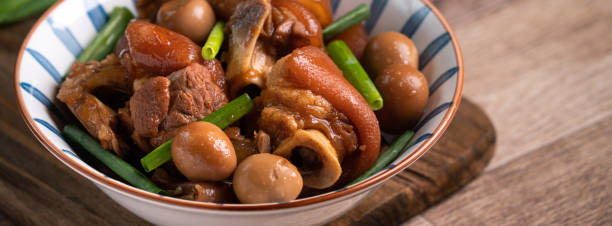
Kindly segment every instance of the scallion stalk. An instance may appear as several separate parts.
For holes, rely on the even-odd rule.
[[[207,40],[202,48],[202,53],[201,51],[202,57],[206,60],[214,60],[219,51],[224,40],[224,35],[223,30],[224,24],[221,20],[215,24],[208,37]]]
[[[346,186],[351,185],[359,182],[377,173],[386,167],[402,153],[411,146],[407,146],[414,136],[414,131],[408,130],[394,141],[392,145],[384,152],[381,154],[371,168]]]
[[[336,35],[358,23],[369,18],[370,16],[370,7],[366,4],[361,4],[328,26],[323,30],[323,35],[324,39],[328,39]]]
[[[230,102],[221,108],[200,120],[201,121],[209,122],[217,126],[222,129],[228,126],[242,117],[252,110],[254,106],[252,100],[247,94],[243,94]],[[171,150],[172,139],[170,139],[145,156],[140,161],[146,172],[149,172],[160,166],[166,162],[172,159]]]
[[[134,18],[133,14],[125,7],[115,7],[109,15],[109,19],[103,28],[95,37],[92,41],[76,60],[78,62],[87,62],[91,60],[95,60],[99,61],[105,58],[113,49],[119,38],[123,35],[130,20]]]
[[[381,109],[383,106],[383,99],[372,81],[349,48],[342,40],[336,40],[329,43],[326,48],[329,56],[342,71],[344,76],[360,93],[368,103],[371,108],[375,111]]]
[[[142,173],[131,165],[112,153],[104,149],[95,139],[75,125],[66,125],[63,130],[64,135],[69,139],[82,147],[118,175],[132,185],[138,188],[154,193],[159,193],[163,191],[152,182]]]

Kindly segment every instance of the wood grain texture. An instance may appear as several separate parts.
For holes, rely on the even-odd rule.
[[[600,125],[607,123],[612,114],[612,72],[608,69],[612,62],[612,2],[604,0],[570,1],[566,0],[493,0],[489,1],[467,0],[436,0],[435,2],[454,28],[463,48],[466,76],[464,94],[488,112],[498,130],[498,144],[496,154],[484,175],[447,200],[419,215],[433,225],[497,225],[501,224],[522,225],[572,224],[577,225],[610,225],[610,193],[612,182],[611,132]]]
[[[540,148],[484,175],[469,185],[450,200],[441,204],[426,212],[424,217],[436,225],[542,225],[549,224],[572,225],[612,225],[612,171],[611,164],[612,148],[611,144],[612,130],[612,116],[571,134],[565,138]]]
[[[423,217],[421,216],[416,216],[411,218],[410,219],[402,224],[403,225],[420,226],[430,226],[434,225]]]
[[[565,0],[509,0],[477,1],[437,0],[443,13],[449,16],[448,20],[455,29],[464,53],[466,77],[464,91],[465,96],[482,106],[491,117],[499,133],[498,153],[492,161],[489,169],[493,169],[540,147],[568,135],[584,126],[600,120],[612,114],[612,93],[610,89],[612,72],[608,69],[612,62],[612,0],[587,0],[583,1]]]
[[[391,225],[398,225],[456,191],[483,171],[494,153],[495,143],[495,130],[489,119],[481,109],[468,100],[463,99],[453,122],[449,127],[445,134],[433,148],[408,168],[380,186],[377,191],[344,216],[330,224],[334,226],[347,225],[374,225],[378,224]]]

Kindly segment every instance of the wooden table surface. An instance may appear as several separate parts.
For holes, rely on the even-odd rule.
[[[457,193],[407,222],[406,225],[527,225],[543,224],[612,225],[612,69],[612,0],[436,0],[435,3],[453,26],[464,52],[466,81],[463,95],[484,108],[491,118],[497,130],[497,151],[490,164],[482,175]],[[0,28],[0,77],[3,82],[0,88],[0,225],[25,224],[82,225],[86,224],[133,225],[147,224],[110,200],[89,182],[66,167],[48,153],[34,138],[23,123],[16,105],[13,85],[13,72],[17,53],[22,41],[35,19],[30,19],[20,23]]]

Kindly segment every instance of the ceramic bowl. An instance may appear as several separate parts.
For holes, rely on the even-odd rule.
[[[371,18],[364,24],[370,36],[386,31],[398,31],[412,38],[419,51],[420,68],[430,83],[430,98],[423,115],[416,128],[416,135],[408,149],[386,169],[360,183],[321,195],[283,203],[272,203],[252,205],[195,202],[163,196],[143,191],[107,176],[83,162],[73,149],[67,144],[59,131],[70,116],[55,98],[62,77],[75,59],[104,25],[110,11],[116,6],[125,6],[136,14],[134,0],[65,0],[57,3],[42,16],[30,31],[21,48],[15,70],[15,91],[23,118],[35,136],[51,154],[73,170],[91,181],[105,193],[127,209],[150,222],[162,225],[272,225],[282,224],[303,225],[322,224],[336,218],[352,208],[371,193],[383,182],[407,167],[432,147],[444,132],[451,121],[460,101],[463,81],[463,64],[460,49],[451,29],[437,9],[427,0],[331,0],[336,17],[342,15],[361,3],[371,4]],[[383,136],[388,142],[393,140],[393,136]]]

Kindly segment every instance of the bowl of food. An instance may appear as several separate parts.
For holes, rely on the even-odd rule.
[[[107,195],[133,213],[155,224],[167,225],[288,224],[310,225],[328,222],[352,208],[383,183],[418,159],[439,139],[451,121],[460,101],[463,81],[463,62],[458,43],[445,19],[429,1],[271,0],[226,1],[206,0],[64,0],[55,4],[36,23],[23,43],[15,68],[15,91],[23,118],[34,135],[50,153],[73,170],[91,181]]]

